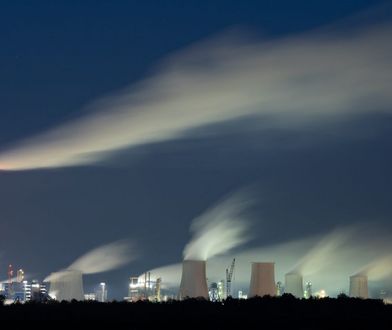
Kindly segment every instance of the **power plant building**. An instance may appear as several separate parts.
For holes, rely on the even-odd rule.
[[[274,269],[275,264],[272,262],[252,262],[251,280],[250,281],[249,298],[257,296],[261,297],[267,295],[272,296],[276,296],[275,274]]]
[[[74,299],[79,301],[84,300],[84,298],[82,272],[77,270],[67,270],[51,274],[50,287],[49,295],[53,298],[59,301],[65,300],[66,301],[70,301]]]
[[[200,260],[184,260],[182,266],[182,275],[179,294],[179,299],[182,300],[188,298],[199,298],[201,297],[207,299],[209,298],[209,295],[206,277],[206,261]]]
[[[369,298],[368,287],[368,280],[367,276],[363,275],[352,275],[354,276],[350,276],[350,283],[349,296],[352,297],[368,299]]]
[[[304,296],[303,281],[302,275],[298,273],[289,273],[285,275],[285,293],[287,293],[291,294],[297,298],[303,298]]]

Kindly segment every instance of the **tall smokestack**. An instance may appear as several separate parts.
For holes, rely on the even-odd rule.
[[[249,297],[259,296],[261,297],[266,295],[275,296],[276,294],[275,278],[274,273],[274,262],[253,262],[252,265],[251,279],[249,293]]]
[[[304,298],[303,281],[302,275],[298,273],[287,273],[285,276],[285,293],[288,293],[293,295],[297,298]]]
[[[60,301],[64,300],[69,301],[75,299],[79,301],[84,300],[82,272],[77,270],[76,270],[67,270],[51,274],[50,287],[49,294],[55,297],[56,300]]]
[[[184,260],[183,262],[181,283],[180,286],[179,299],[182,300],[188,298],[196,298],[200,297],[208,299],[208,289],[206,277],[206,261],[198,260]]]
[[[354,276],[350,276],[350,285],[349,296],[351,297],[362,298],[366,299],[369,297],[368,288],[368,279],[366,275],[352,275]]]

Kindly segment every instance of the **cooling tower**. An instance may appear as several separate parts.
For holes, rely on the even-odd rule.
[[[275,296],[276,294],[275,278],[274,273],[274,262],[253,262],[252,265],[251,280],[250,282],[249,297],[259,296],[261,297],[266,295]]]
[[[206,277],[206,261],[196,260],[184,260],[183,262],[181,283],[180,286],[179,299],[203,297],[203,298],[207,299],[209,298]]]
[[[283,292],[291,294],[297,298],[304,298],[303,281],[302,275],[301,275],[297,273],[287,273],[285,276],[285,291]]]
[[[368,290],[368,280],[367,276],[363,275],[353,275],[355,276],[350,276],[350,283],[349,296],[352,297],[362,298],[366,299],[369,297]]]
[[[50,287],[49,294],[55,297],[56,300],[61,301],[63,300],[70,301],[73,299],[80,300],[84,300],[82,272],[75,270],[67,270],[59,272],[50,274]]]

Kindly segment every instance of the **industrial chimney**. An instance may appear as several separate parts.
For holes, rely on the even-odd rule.
[[[352,297],[362,298],[366,299],[369,297],[368,290],[368,279],[366,275],[352,275],[354,276],[350,276],[350,283],[349,296]]]
[[[180,286],[179,299],[182,300],[188,298],[196,298],[200,297],[208,299],[208,289],[206,277],[206,261],[198,260],[184,260],[183,262],[181,283]]]
[[[285,276],[285,291],[283,292],[291,294],[297,298],[304,298],[303,281],[302,275],[298,273],[287,273]]]
[[[82,272],[77,270],[66,270],[61,272],[52,273],[50,276],[50,287],[49,294],[57,300],[60,301],[64,300],[69,301],[75,299],[80,301],[84,299],[83,287]]]
[[[259,296],[261,297],[266,295],[275,296],[276,294],[275,278],[274,273],[274,262],[253,262],[252,265],[251,279],[249,293],[249,297]]]

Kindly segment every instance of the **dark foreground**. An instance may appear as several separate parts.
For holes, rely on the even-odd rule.
[[[61,320],[77,323],[81,321],[105,321],[127,323],[127,329],[195,329],[217,329],[232,328],[245,329],[252,325],[255,329],[267,327],[271,329],[283,328],[292,329],[392,329],[392,305],[386,305],[380,300],[367,300],[343,298],[333,299],[328,298],[320,299],[299,300],[289,296],[288,297],[272,298],[268,297],[245,300],[232,299],[218,303],[197,300],[175,301],[164,303],[151,303],[147,302],[127,303],[120,302],[106,303],[87,302],[57,303],[58,302],[17,304],[6,306],[0,306],[0,321],[13,320],[28,320],[43,321],[42,325],[59,327],[62,323],[50,322]]]

